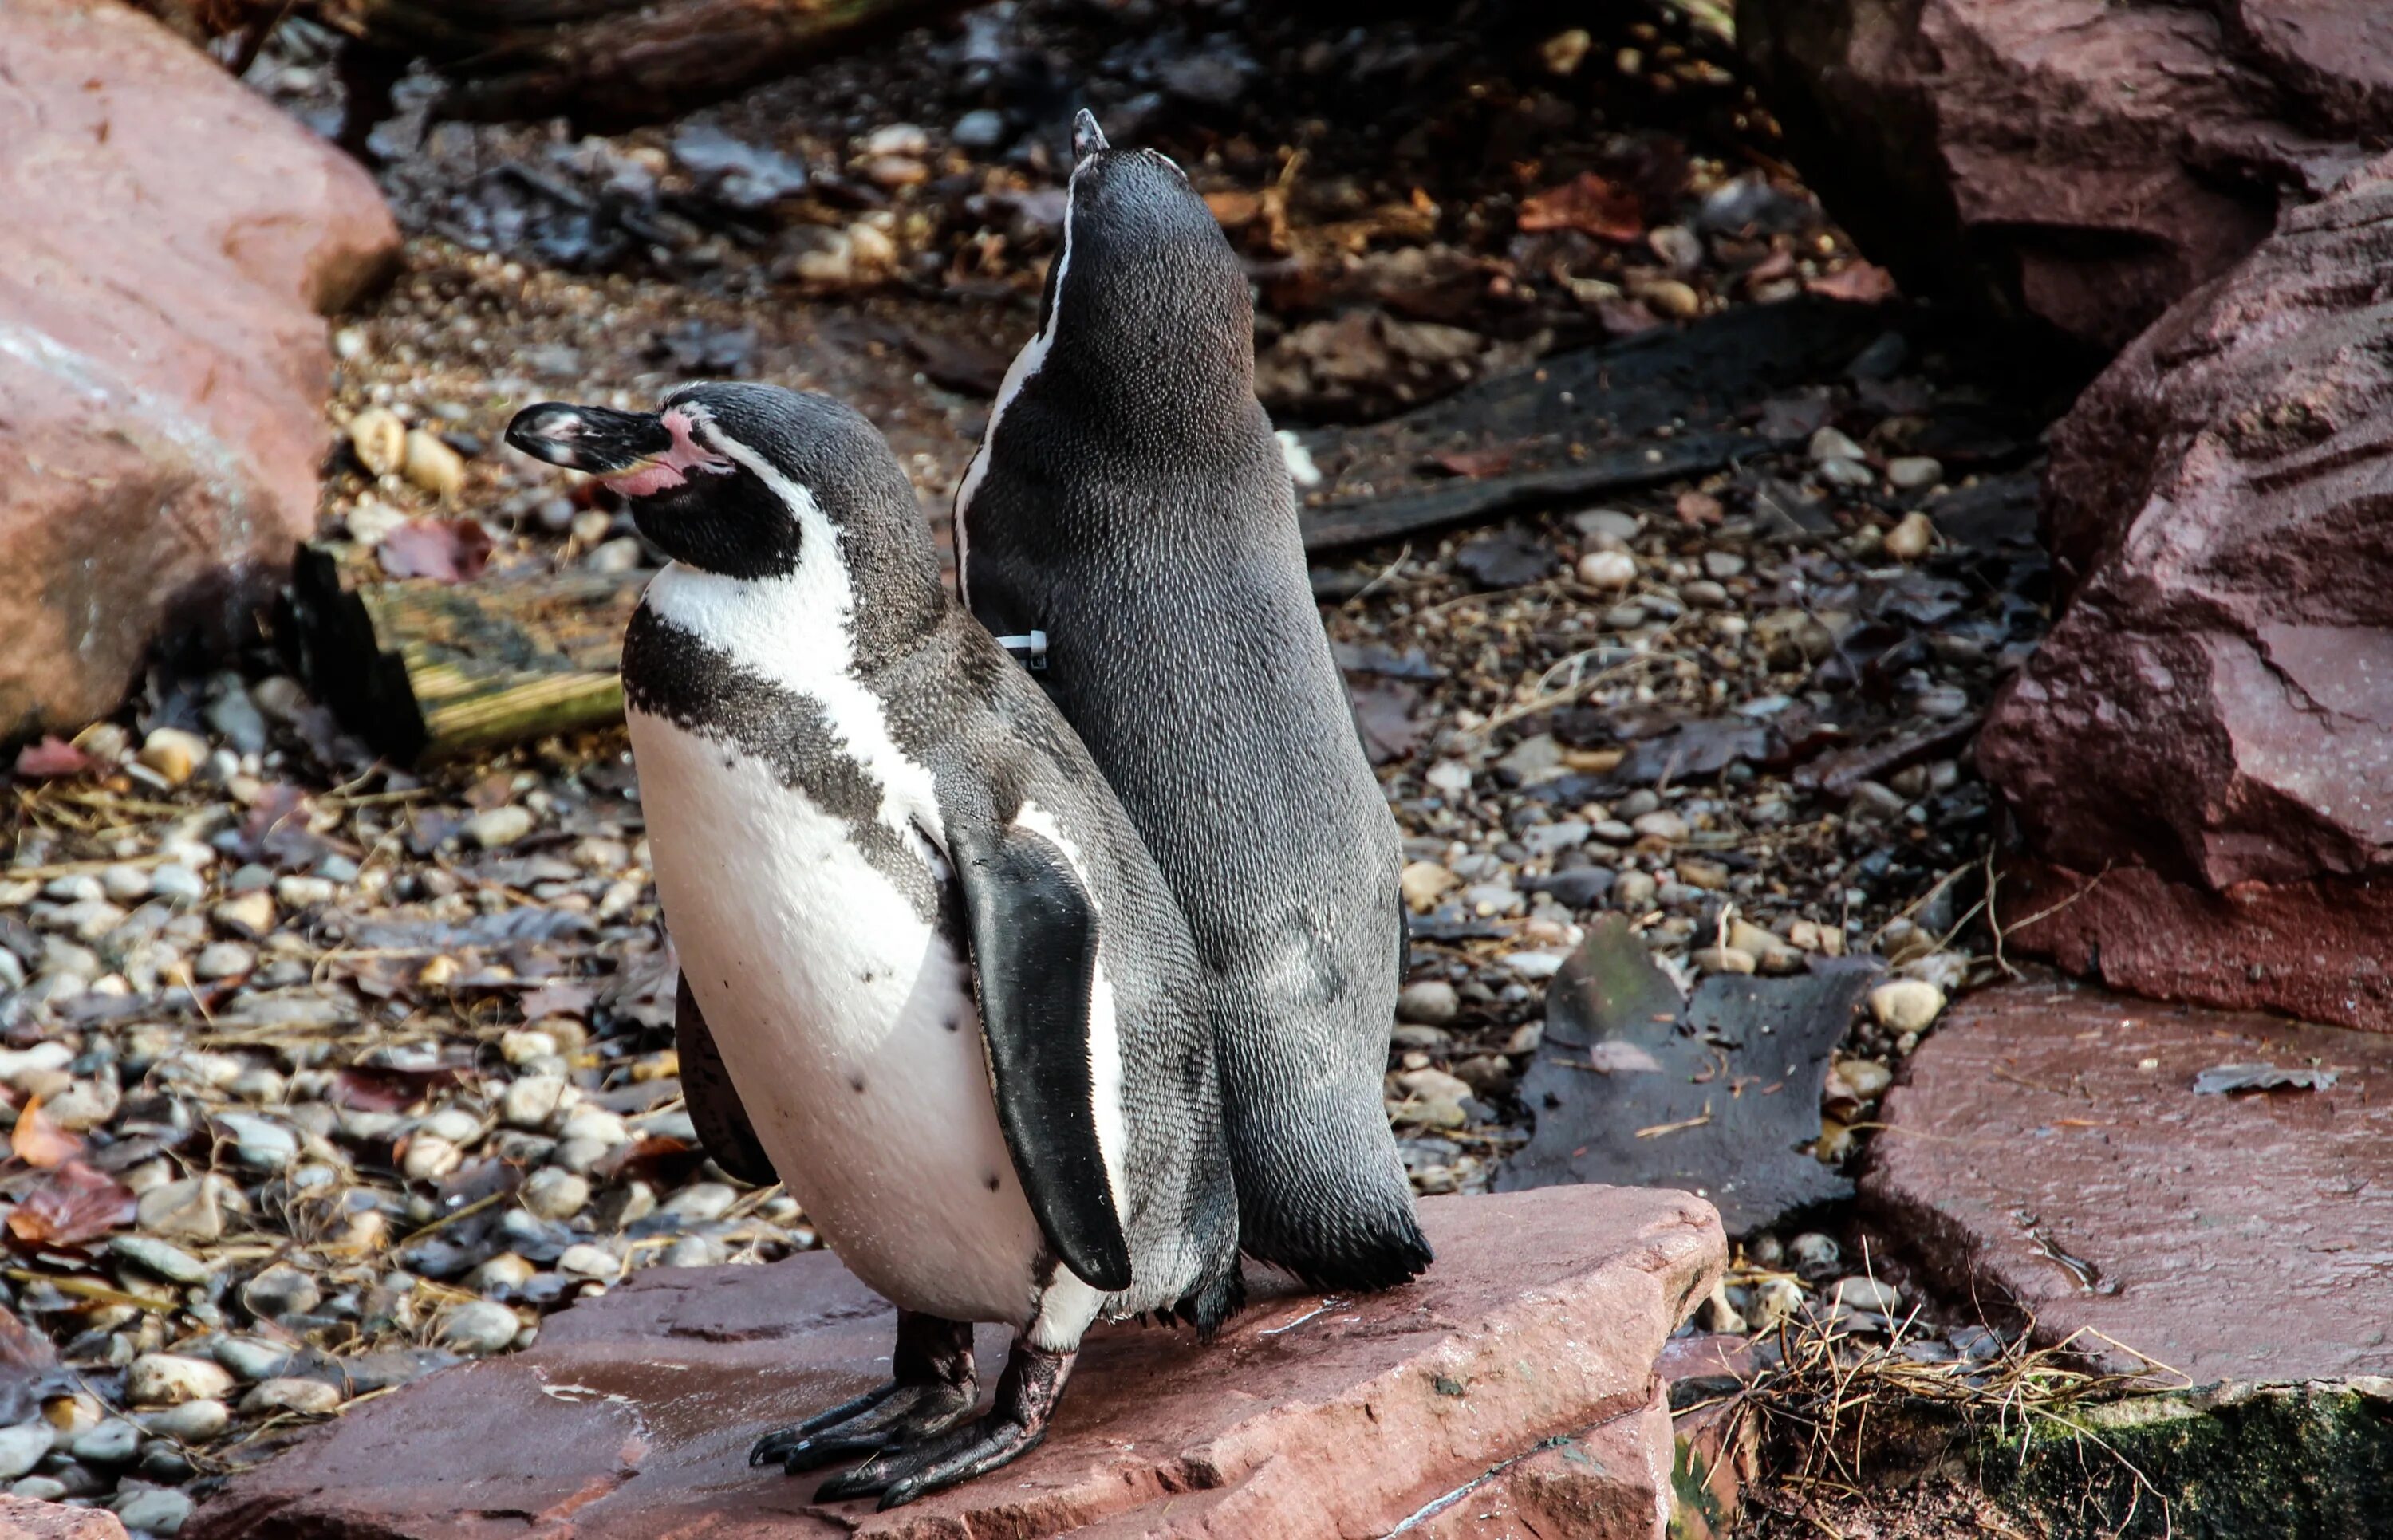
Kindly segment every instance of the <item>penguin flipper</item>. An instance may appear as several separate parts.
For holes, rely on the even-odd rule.
[[[741,1181],[766,1187],[779,1180],[755,1132],[684,973],[678,980],[674,1036],[685,1103],[704,1151],[721,1168]]]
[[[1097,1132],[1091,1038],[1098,920],[1090,895],[1059,846],[1021,827],[999,829],[950,816],[948,832],[968,918],[982,1020],[1000,1122],[1026,1195],[1047,1240],[1072,1272],[1094,1287],[1116,1292],[1132,1282],[1128,1246]]]

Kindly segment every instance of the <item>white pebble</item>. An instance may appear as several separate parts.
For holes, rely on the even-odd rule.
[[[1880,1025],[1895,1032],[1922,1031],[1935,1021],[1947,1001],[1943,991],[1933,984],[1915,979],[1897,979],[1876,986],[1867,996],[1867,1005],[1874,1020]]]
[[[499,848],[515,843],[530,833],[535,825],[532,814],[522,806],[508,805],[483,811],[468,820],[464,828],[465,835],[484,849]]]
[[[1591,587],[1609,589],[1624,588],[1637,581],[1638,569],[1635,558],[1625,551],[1598,550],[1581,556],[1576,570],[1580,581]]]
[[[456,1304],[444,1313],[439,1329],[440,1339],[455,1351],[474,1357],[501,1351],[511,1345],[522,1325],[515,1312],[505,1306],[492,1301],[477,1300]]]
[[[127,1370],[126,1395],[133,1403],[144,1405],[170,1405],[199,1399],[220,1399],[233,1385],[232,1376],[218,1364],[194,1357],[166,1353],[147,1353],[135,1358]]]
[[[621,1263],[615,1256],[599,1246],[585,1242],[566,1247],[556,1264],[559,1272],[577,1276],[599,1279],[610,1279],[620,1274]]]

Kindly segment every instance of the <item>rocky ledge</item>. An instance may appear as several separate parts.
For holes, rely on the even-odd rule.
[[[815,1480],[749,1468],[744,1455],[754,1437],[867,1388],[884,1374],[892,1312],[824,1252],[767,1266],[661,1269],[551,1320],[531,1351],[442,1372],[351,1413],[270,1465],[235,1480],[184,1531],[199,1540],[472,1540],[526,1530],[561,1537],[931,1535],[1283,1536],[1501,1533],[1506,1512],[1563,1514],[1573,1533],[1661,1536],[1668,1518],[1672,1441],[1655,1364],[1667,1338],[1718,1280],[1725,1244],[1711,1206],[1682,1193],[1585,1186],[1424,1202],[1421,1215],[1440,1260],[1419,1285],[1350,1301],[1251,1277],[1252,1303],[1209,1346],[1183,1332],[1122,1327],[1093,1335],[1047,1443],[1009,1469],[883,1516],[862,1504],[815,1505]],[[982,1333],[983,1379],[993,1384],[1004,1334]]]

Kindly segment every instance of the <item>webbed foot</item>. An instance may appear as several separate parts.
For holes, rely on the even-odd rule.
[[[891,1382],[792,1427],[764,1435],[751,1449],[751,1466],[779,1463],[790,1475],[800,1474],[862,1455],[877,1455],[935,1439],[969,1417],[978,1395],[971,1324],[900,1311]]]
[[[988,1415],[946,1434],[875,1455],[855,1469],[828,1479],[817,1491],[817,1500],[825,1502],[879,1494],[879,1509],[886,1510],[1007,1464],[1042,1442],[1051,1416],[1078,1352],[1043,1350],[1017,1338],[1000,1385],[995,1403]]]

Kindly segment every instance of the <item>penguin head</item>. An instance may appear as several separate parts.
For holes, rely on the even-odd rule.
[[[1078,373],[1092,386],[1087,394],[1102,409],[1125,410],[1141,418],[1183,422],[1196,434],[1212,432],[1222,411],[1245,409],[1252,400],[1253,320],[1249,278],[1214,216],[1176,163],[1156,150],[1110,147],[1092,115],[1084,111],[1075,119],[1074,144],[1077,163],[1070,178],[1063,247],[1049,270],[1040,333],[1049,341],[1041,368]]]
[[[623,498],[642,535],[682,566],[736,580],[763,581],[839,569],[857,598],[889,604],[940,592],[936,554],[909,482],[884,438],[863,415],[831,398],[758,384],[710,382],[678,387],[653,414],[551,402],[517,412],[505,433],[508,443],[545,462],[592,473]]]

